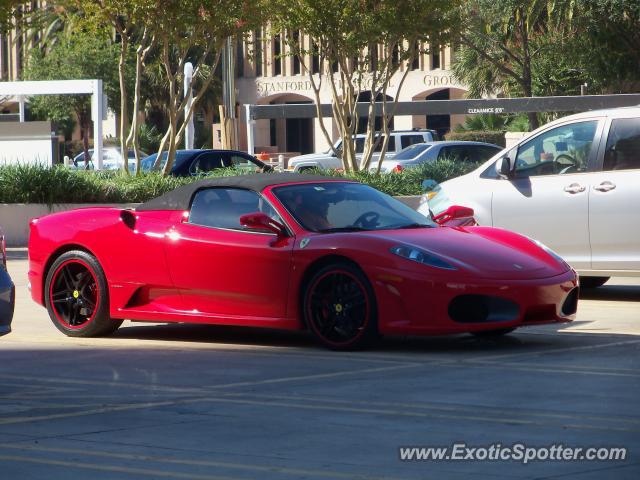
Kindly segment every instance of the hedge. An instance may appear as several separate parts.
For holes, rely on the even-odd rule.
[[[75,203],[128,203],[143,202],[195,180],[195,177],[165,177],[158,173],[152,173],[139,176],[129,176],[120,172],[106,171],[99,172],[74,170],[59,166],[53,168],[37,165],[9,165],[0,167],[0,203],[38,203],[42,204]],[[407,169],[400,173],[392,173],[378,174],[366,172],[358,172],[346,174],[335,171],[325,171],[321,173],[335,177],[352,178],[391,195],[417,195],[422,193],[422,182],[426,179],[432,179],[439,182],[464,174],[477,167],[477,164],[454,162],[450,160],[441,160],[415,169]],[[237,175],[243,173],[234,169],[220,169],[212,172],[209,177]]]
[[[474,141],[490,143],[504,147],[506,146],[505,131],[462,131],[460,132],[450,132],[445,135],[445,140],[456,141]]]

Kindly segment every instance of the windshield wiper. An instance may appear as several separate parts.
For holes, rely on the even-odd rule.
[[[370,229],[354,226],[347,226],[345,227],[336,227],[317,230],[320,233],[325,233],[346,232],[369,231],[370,231]]]
[[[430,228],[434,225],[419,223],[410,223],[412,224],[408,224],[397,227],[394,228],[398,229],[409,229],[426,228]]]

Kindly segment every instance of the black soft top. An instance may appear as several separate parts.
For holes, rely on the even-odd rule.
[[[140,211],[163,210],[188,210],[193,196],[197,191],[204,188],[217,187],[242,188],[259,192],[270,186],[301,182],[318,182],[343,180],[339,178],[328,176],[291,173],[258,173],[235,176],[210,178],[197,181],[183,186],[140,205],[135,210]]]

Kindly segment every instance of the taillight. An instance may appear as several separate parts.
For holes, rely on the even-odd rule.
[[[403,167],[399,164],[393,168],[392,172],[397,173],[399,173],[403,171]]]
[[[5,236],[1,232],[0,234],[1,254],[0,252],[2,264],[6,270],[7,266],[6,247],[6,245]]]

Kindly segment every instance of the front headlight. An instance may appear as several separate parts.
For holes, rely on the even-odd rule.
[[[457,270],[457,268],[440,258],[430,253],[414,247],[403,245],[393,247],[390,251],[394,254],[406,259],[414,261],[431,267],[449,270]]]
[[[531,242],[532,241],[546,252],[562,264],[568,267],[569,267],[568,263],[558,254],[550,248],[541,242],[535,239],[530,238]]]

